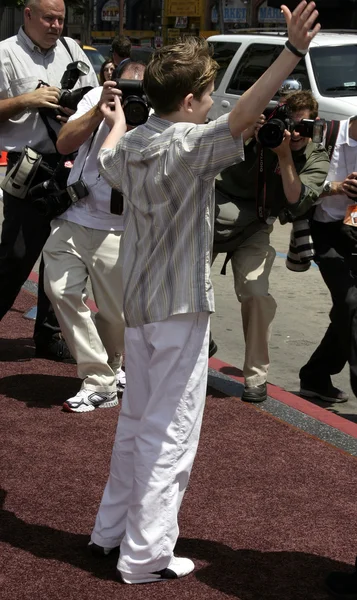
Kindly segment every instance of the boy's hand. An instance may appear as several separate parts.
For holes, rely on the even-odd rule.
[[[288,32],[288,38],[291,44],[297,49],[303,52],[307,50],[311,41],[320,30],[321,28],[320,24],[318,23],[313,27],[314,22],[318,16],[318,12],[315,8],[315,3],[303,1],[299,3],[292,13],[287,6],[283,5],[280,7],[283,13],[287,24]]]
[[[101,97],[98,104],[99,108],[101,108],[102,104],[106,104],[112,107],[114,111],[114,97],[116,96],[121,97],[122,92],[116,87],[116,82],[112,81],[106,81],[103,86]]]
[[[118,95],[114,95],[114,102],[110,101],[106,103],[107,102],[101,102],[100,109],[104,117],[106,123],[111,130],[114,125],[120,125],[118,124],[126,125],[125,116],[122,108],[120,99]],[[114,105],[114,111],[112,106]]]

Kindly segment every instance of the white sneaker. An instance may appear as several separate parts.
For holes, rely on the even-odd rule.
[[[167,568],[161,570],[156,572],[139,574],[128,573],[117,570],[118,577],[123,582],[129,584],[148,583],[180,578],[186,576],[194,570],[194,563],[190,559],[177,557],[173,556]]]
[[[82,389],[73,397],[64,402],[63,409],[68,412],[87,412],[92,411],[96,408],[107,408],[117,406],[118,402],[117,392],[110,392],[106,393],[102,392],[97,392],[90,390]]]
[[[116,371],[116,379],[117,391],[122,394],[126,386],[126,375],[124,370],[120,368]]]

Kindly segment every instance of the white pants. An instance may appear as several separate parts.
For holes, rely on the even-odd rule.
[[[54,219],[51,224],[51,232],[43,251],[45,266],[44,278],[45,290],[53,306],[64,337],[72,354],[78,364],[78,375],[83,381],[82,388],[100,392],[116,391],[115,371],[121,364],[124,342],[124,332],[122,280],[122,270],[119,258],[121,231],[110,232],[102,230],[92,229],[61,219]],[[95,301],[98,311],[93,322],[90,310],[86,304],[88,276],[91,282]]]
[[[110,548],[120,544],[119,571],[138,574],[160,570],[168,567],[179,532],[177,518],[181,502],[188,482],[198,443],[206,394],[208,363],[209,313],[174,315],[164,321],[126,329],[125,336],[127,385],[124,394],[111,461],[110,472],[92,535],[92,541],[98,545]]]

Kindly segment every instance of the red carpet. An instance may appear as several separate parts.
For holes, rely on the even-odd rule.
[[[1,501],[0,522],[0,600],[109,600],[116,597],[134,600],[202,599],[277,600],[322,600],[327,598],[323,585],[324,578],[331,569],[349,569],[357,550],[356,459],[291,427],[261,411],[234,398],[223,397],[210,389],[199,451],[180,517],[181,533],[176,553],[193,558],[197,567],[193,574],[179,581],[139,586],[123,586],[114,580],[116,556],[98,560],[87,553],[86,546],[106,479],[118,413],[117,409],[100,410],[81,415],[63,413],[61,403],[79,387],[74,366],[33,359],[32,322],[22,319],[20,314],[34,304],[34,298],[23,291],[14,308],[0,324],[0,440]]]

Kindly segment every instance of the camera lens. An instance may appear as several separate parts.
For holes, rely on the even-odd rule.
[[[123,103],[123,110],[125,115],[126,123],[132,126],[137,126],[142,124],[146,122],[148,117],[148,108],[145,102],[141,98],[133,96],[129,96]]]
[[[264,125],[260,129],[258,133],[258,138],[262,146],[270,148],[275,148],[279,146],[282,142],[284,138],[284,134],[286,126],[284,122],[279,119],[271,119]]]

